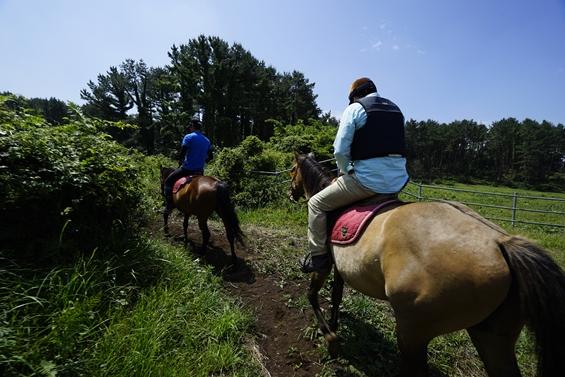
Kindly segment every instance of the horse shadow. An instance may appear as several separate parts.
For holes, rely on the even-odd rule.
[[[400,355],[396,342],[392,342],[377,328],[369,322],[362,318],[358,318],[346,312],[340,315],[339,344],[339,358],[334,363],[336,368],[335,375],[341,377],[358,376],[360,371],[369,377],[395,377],[399,375],[401,362]],[[449,377],[433,366],[429,366],[429,377]]]
[[[227,252],[221,247],[211,244],[209,244],[205,252],[201,252],[201,244],[200,244],[190,240],[186,246],[187,251],[192,255],[193,259],[198,259],[203,263],[211,267],[214,274],[221,277],[224,281],[238,283],[243,283],[252,284],[256,280],[254,271],[247,261],[238,256],[238,264],[233,266],[231,255],[228,250]]]

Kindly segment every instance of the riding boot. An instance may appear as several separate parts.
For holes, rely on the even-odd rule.
[[[325,273],[330,272],[333,264],[333,260],[330,253],[326,253],[324,254],[311,256],[313,255],[309,254],[304,258],[302,264],[301,271],[305,273],[310,273],[314,272]]]

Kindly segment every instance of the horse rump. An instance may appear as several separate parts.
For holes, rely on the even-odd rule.
[[[234,239],[238,241],[240,245],[245,246],[244,235],[240,227],[240,224],[233,204],[230,197],[228,185],[224,182],[219,181],[216,185],[217,195],[217,206],[216,210],[224,223],[226,230],[229,239]]]

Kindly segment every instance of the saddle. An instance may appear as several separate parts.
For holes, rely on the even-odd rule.
[[[379,195],[354,203],[352,206],[332,212],[329,217],[329,243],[339,245],[346,245],[356,242],[366,227],[373,218],[378,215],[408,203],[398,199],[396,195]]]
[[[173,188],[173,194],[177,193],[180,189],[191,182],[194,177],[198,176],[200,175],[190,175],[188,176],[182,177],[175,181]]]

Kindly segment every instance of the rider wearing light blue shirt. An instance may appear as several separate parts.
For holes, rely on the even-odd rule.
[[[342,174],[347,174],[354,172],[355,176],[362,185],[376,193],[381,193],[386,194],[399,192],[405,186],[409,179],[406,167],[406,158],[400,155],[392,155],[359,160],[353,161],[351,155],[351,146],[355,131],[365,126],[367,119],[367,113],[362,105],[358,102],[354,102],[346,108],[343,113],[334,143],[334,155],[339,169]],[[366,97],[378,97],[377,91],[367,95]]]
[[[306,273],[315,272],[327,275],[331,271],[332,261],[327,242],[327,213],[360,200],[379,195],[396,194],[405,186],[409,178],[406,170],[404,126],[404,116],[398,107],[391,101],[378,95],[375,84],[368,78],[360,78],[351,85],[349,96],[350,103],[343,113],[334,143],[334,155],[341,174],[334,182],[310,198],[308,202],[308,242],[310,258],[306,257],[301,270]]]

